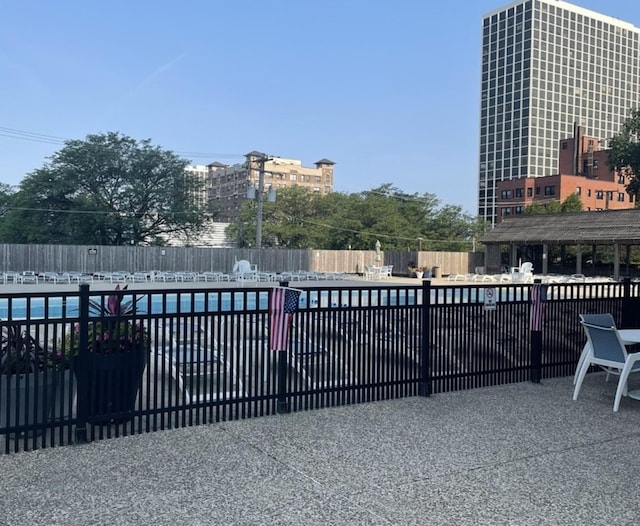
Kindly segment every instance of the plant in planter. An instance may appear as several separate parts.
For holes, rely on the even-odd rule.
[[[412,261],[408,263],[409,277],[416,277],[420,279],[423,277],[424,272],[425,268],[423,266],[419,266],[414,262]]]
[[[125,421],[130,420],[142,379],[142,375],[147,363],[150,350],[150,342],[148,331],[139,323],[130,318],[136,313],[138,301],[143,298],[124,300],[122,294],[113,294],[108,297],[106,303],[90,300],[89,306],[90,316],[87,332],[87,349],[80,353],[80,325],[76,324],[69,337],[74,369],[79,389],[79,403],[85,403],[86,420],[93,423]],[[85,386],[85,398],[81,402],[80,391]],[[120,291],[120,287],[116,285],[116,291]]]
[[[61,358],[48,351],[19,323],[1,321],[0,326],[0,401],[0,428],[28,425],[41,425],[47,421],[55,391],[58,374],[57,370],[61,365]]]

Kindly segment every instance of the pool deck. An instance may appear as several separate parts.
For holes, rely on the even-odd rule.
[[[619,413],[612,412],[615,381],[605,382],[602,373],[587,375],[579,401],[571,401],[572,378],[544,380],[539,384],[523,383],[422,397],[401,399],[198,426],[10,455],[0,455],[0,524],[6,526],[147,525],[457,525],[610,525],[637,524],[640,516],[640,455],[640,402],[624,398]]]

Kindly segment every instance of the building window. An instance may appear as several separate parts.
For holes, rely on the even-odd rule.
[[[503,190],[501,193],[501,198],[504,199],[510,199],[511,197],[511,190]]]
[[[568,149],[568,143],[566,142],[562,142],[562,143],[561,147],[563,151]]]
[[[522,215],[523,211],[523,207],[521,206],[516,206],[515,208],[514,206],[514,211],[515,215]]]
[[[604,199],[604,192],[601,190],[596,190],[596,198],[597,200],[601,200]]]
[[[315,183],[319,184],[320,182],[321,184],[321,176],[317,175],[319,176],[315,176]],[[314,190],[315,192],[315,189]],[[319,192],[319,189],[318,190]]]
[[[516,198],[523,198],[524,196],[524,189],[522,188],[518,188],[514,190],[514,194]]]
[[[612,201],[613,199],[613,192],[611,191],[607,191],[606,196],[607,201]]]
[[[501,209],[501,214],[504,218],[504,216],[509,216],[511,213],[511,208],[509,207],[505,207]]]
[[[293,182],[297,181],[297,174],[293,173],[291,173],[290,176],[290,181],[295,181]]]
[[[617,200],[620,202],[624,202],[624,193],[620,192],[619,191]]]
[[[529,198],[533,196],[533,188],[529,187],[528,189],[527,187],[527,197],[529,197]]]
[[[587,191],[587,197],[591,197],[592,195],[592,191],[593,190],[589,189]]]
[[[581,194],[581,187],[579,186],[577,187],[576,188],[575,193],[580,196]]]
[[[593,162],[593,168],[594,170],[598,169],[599,164],[598,159],[594,159]]]
[[[544,191],[544,195],[547,196],[551,196],[555,195],[555,186],[545,186]]]
[[[625,176],[623,174],[619,174],[618,177],[618,184],[624,184],[625,182]]]
[[[537,187],[537,185],[535,189],[536,191],[536,195],[539,195],[540,193],[540,187]]]

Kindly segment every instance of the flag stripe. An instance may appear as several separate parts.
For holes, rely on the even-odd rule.
[[[542,331],[543,326],[544,310],[545,305],[543,300],[546,300],[546,289],[543,289],[543,285],[539,284],[536,284],[531,287],[531,300],[530,323],[530,331]]]
[[[294,313],[298,310],[298,302],[301,291],[283,287],[274,287],[271,292],[269,303],[269,341],[271,350],[287,350],[289,330]]]

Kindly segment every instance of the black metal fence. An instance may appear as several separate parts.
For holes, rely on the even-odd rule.
[[[493,284],[434,286],[426,280],[422,286],[305,287],[289,333],[289,351],[272,352],[269,347],[269,295],[273,288],[169,290],[94,292],[83,284],[78,292],[0,294],[0,327],[2,331],[0,362],[0,443],[5,453],[234,419],[448,391],[530,380],[533,366],[530,324],[530,285]],[[640,327],[639,284],[629,282],[548,285],[540,370],[543,377],[572,375],[584,342],[578,321],[579,313],[611,312],[620,327]],[[493,291],[495,303],[487,300]]]

